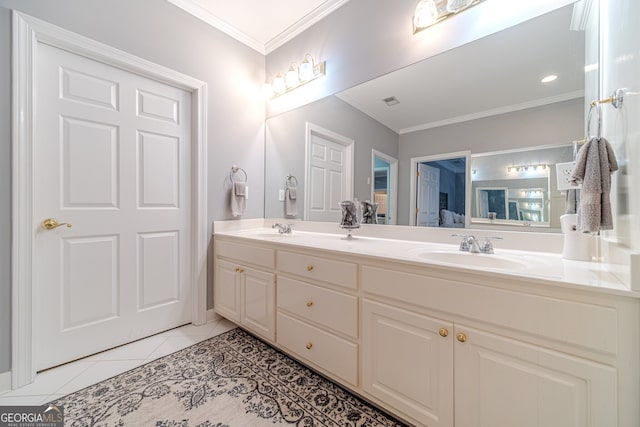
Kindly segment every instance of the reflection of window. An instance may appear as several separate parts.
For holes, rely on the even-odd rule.
[[[507,188],[477,188],[477,199],[478,201],[477,206],[478,210],[476,214],[480,218],[488,218],[493,217],[490,219],[507,219]]]

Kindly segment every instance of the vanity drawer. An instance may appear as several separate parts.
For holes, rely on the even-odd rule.
[[[277,340],[279,344],[296,354],[330,373],[355,386],[358,386],[358,371],[357,367],[358,353],[358,348],[357,344],[350,342],[281,313],[277,315]]]
[[[308,255],[294,253],[283,251],[278,251],[278,271],[293,274],[311,279],[323,281],[328,283],[353,289],[357,289],[357,264],[329,259]]]
[[[275,268],[275,250],[266,248],[226,241],[215,241],[216,256],[233,259],[240,262],[271,269]]]
[[[358,301],[357,297],[284,277],[278,278],[277,294],[278,308],[289,311],[303,318],[317,323],[357,339],[358,329]]]

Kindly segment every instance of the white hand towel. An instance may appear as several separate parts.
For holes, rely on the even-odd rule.
[[[592,138],[578,152],[575,168],[571,178],[573,182],[582,183],[577,225],[578,229],[584,233],[595,232],[602,230],[609,230],[613,228],[613,222],[610,199],[611,179],[611,173],[619,169],[613,149],[605,138]]]
[[[246,207],[246,182],[234,182],[231,189],[230,202],[230,206],[232,214],[234,217],[243,215],[245,211]]]
[[[297,211],[297,189],[294,187],[287,187],[285,190],[285,212],[287,216],[297,216],[298,212]]]

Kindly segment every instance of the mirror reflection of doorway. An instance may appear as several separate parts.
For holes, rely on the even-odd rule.
[[[434,227],[464,228],[466,221],[466,208],[468,203],[466,194],[468,161],[466,153],[454,153],[445,157],[432,158],[428,157],[411,159],[415,172],[415,192],[412,192],[412,210],[415,214],[410,217],[411,225]]]
[[[378,204],[377,213],[377,224],[397,224],[397,188],[398,160],[394,158],[376,150],[372,150],[372,170],[371,191],[372,195],[371,200]]]

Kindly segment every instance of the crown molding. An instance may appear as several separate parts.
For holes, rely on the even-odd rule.
[[[328,0],[324,3],[288,27],[272,39],[265,42],[255,39],[236,27],[221,19],[192,0],[166,0],[170,3],[180,8],[201,20],[262,54],[266,55],[284,44],[342,6],[350,0]]]
[[[348,2],[350,0],[329,0],[324,3],[277,35],[273,38],[265,43],[265,50],[266,54],[270,53],[290,40],[327,16]]]
[[[264,44],[235,27],[217,17],[199,5],[190,0],[166,0],[169,2],[208,24],[264,55],[266,54]]]
[[[444,126],[469,121],[523,110],[584,97],[584,91],[580,90],[551,97],[543,98],[523,103],[506,106],[495,109],[487,110],[467,115],[450,118],[439,121],[432,122],[398,130],[400,135],[404,134]]]

